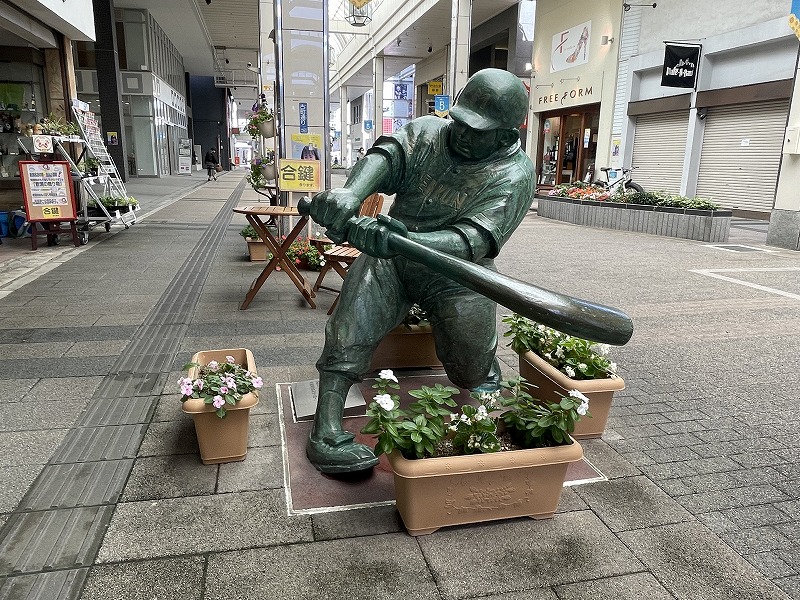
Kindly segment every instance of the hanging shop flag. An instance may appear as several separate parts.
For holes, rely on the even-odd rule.
[[[668,87],[687,88],[694,89],[696,83],[698,67],[702,45],[693,44],[666,43],[661,86]]]
[[[800,38],[800,0],[793,0],[790,12],[789,21],[790,28],[792,29],[797,37]]]

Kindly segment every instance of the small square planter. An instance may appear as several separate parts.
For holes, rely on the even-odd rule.
[[[391,331],[380,343],[373,354],[370,370],[402,368],[423,368],[428,367],[437,368],[442,366],[436,354],[432,328],[428,325],[422,326],[401,324]]]
[[[213,405],[204,403],[203,399],[194,398],[184,401],[182,407],[184,412],[193,416],[202,462],[206,464],[217,464],[244,460],[248,447],[249,417],[250,409],[258,403],[258,396],[255,391],[244,395],[236,405],[226,405],[227,415],[223,418],[219,418]],[[192,362],[205,365],[212,361],[224,362],[227,356],[232,356],[236,363],[244,366],[255,375],[257,371],[253,355],[249,349],[224,349],[197,352],[192,358]],[[196,379],[198,375],[198,368],[194,367],[188,371],[188,378]]]
[[[558,506],[569,463],[581,460],[584,452],[578,442],[569,445],[471,455],[407,460],[397,450],[387,457],[393,469],[397,508],[409,534],[414,536],[432,533],[440,527],[526,516],[536,519],[552,518]]]
[[[267,244],[259,238],[245,238],[248,247],[249,259],[252,262],[262,262],[267,260],[268,254]]]
[[[534,397],[549,402],[560,402],[562,395],[567,396],[570,390],[576,389],[589,398],[589,411],[591,418],[583,417],[576,424],[572,436],[576,439],[588,439],[601,437],[605,429],[611,406],[614,392],[624,389],[625,383],[621,377],[585,380],[576,380],[570,378],[533,352],[529,352],[519,355],[519,373],[528,383],[537,387],[527,390]]]

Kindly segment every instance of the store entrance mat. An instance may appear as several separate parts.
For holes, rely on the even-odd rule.
[[[306,458],[305,447],[313,422],[305,417],[295,418],[293,391],[316,387],[289,383],[278,383],[277,391],[283,450],[285,488],[289,514],[308,514],[341,511],[370,506],[394,504],[394,487],[392,470],[385,456],[381,456],[378,465],[370,470],[347,475],[328,476],[317,471]],[[374,447],[374,436],[359,433],[369,419],[363,414],[375,393],[372,387],[374,380],[367,380],[353,387],[365,400],[355,415],[346,417],[344,421],[344,428],[354,433],[358,442]],[[585,459],[570,464],[564,486],[603,481],[607,478]],[[397,373],[401,389],[397,392],[401,398],[407,397],[407,391],[426,385],[433,386],[437,383],[452,385],[442,371],[434,374],[406,376]],[[470,401],[469,392],[462,390],[454,399],[460,406]]]

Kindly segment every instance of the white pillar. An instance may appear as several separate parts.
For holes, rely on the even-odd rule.
[[[451,29],[447,75],[447,92],[451,97],[451,104],[455,99],[455,94],[462,89],[468,78],[471,28],[471,0],[452,0],[451,11]]]
[[[342,166],[346,166],[350,165],[350,148],[351,144],[350,140],[349,121],[349,111],[347,86],[341,85],[339,89],[340,113],[340,129],[341,133],[340,148],[341,157],[340,159]]]
[[[800,148],[796,144],[796,138],[800,133],[800,49],[796,68],[792,98],[785,139],[790,140],[785,143],[778,178],[775,204],[771,214],[766,244],[793,250],[800,250],[800,193]]]
[[[383,120],[383,102],[384,70],[384,56],[377,56],[373,58],[373,85],[374,89],[373,110],[373,122],[374,126],[373,135],[373,143],[382,134]]]

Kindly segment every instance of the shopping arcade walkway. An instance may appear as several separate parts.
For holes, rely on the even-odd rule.
[[[308,309],[287,278],[272,278],[247,312],[236,309],[258,267],[245,262],[239,222],[228,223],[231,202],[251,203],[237,173],[229,173],[214,186],[204,185],[128,230],[106,238],[0,300],[0,317],[4,415],[0,441],[0,565],[0,597],[25,597],[19,591],[45,584],[30,597],[85,597],[232,598],[349,596],[354,598],[443,597],[538,598],[782,598],[767,577],[797,597],[800,551],[792,546],[797,524],[797,425],[784,423],[795,404],[798,299],[714,278],[691,270],[758,269],[731,274],[733,279],[800,296],[800,255],[788,251],[734,253],[692,242],[576,227],[529,216],[497,261],[502,271],[537,284],[624,308],[633,316],[637,331],[628,347],[613,351],[630,388],[617,400],[606,440],[585,444],[586,454],[611,480],[565,491],[559,515],[551,522],[518,521],[446,530],[414,541],[403,534],[392,509],[383,508],[286,518],[273,383],[313,378],[330,296],[320,293],[318,310]],[[250,453],[244,463],[205,468],[197,459],[191,423],[181,414],[174,380],[194,349],[236,346],[252,348],[261,374],[269,384],[256,415]],[[68,493],[54,485],[89,465],[110,485],[104,490],[81,488]],[[69,443],[91,427],[120,433],[111,444],[92,448]],[[121,413],[111,415],[95,410],[103,397]],[[44,544],[27,553],[19,547],[22,539]],[[503,347],[507,375],[516,359]],[[58,528],[68,513],[75,533]],[[25,534],[39,527],[41,542]]]

